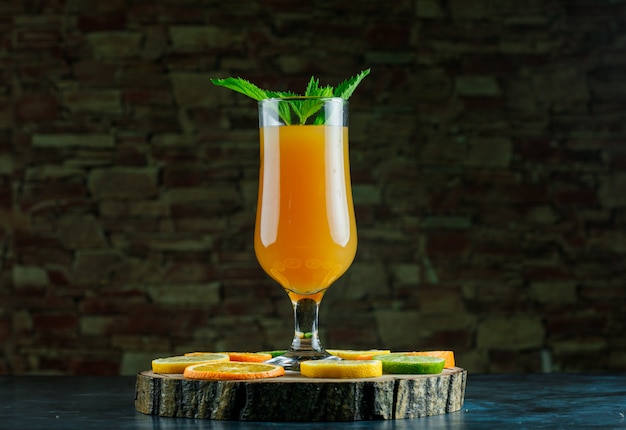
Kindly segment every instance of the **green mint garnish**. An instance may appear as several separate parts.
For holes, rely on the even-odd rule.
[[[366,69],[360,73],[344,81],[338,85],[336,89],[333,90],[333,96],[343,98],[347,100],[352,94],[356,88],[360,83],[369,73],[371,69]]]
[[[230,77],[223,79],[211,79],[211,82],[216,85],[222,86],[243,94],[256,100],[259,101],[263,99],[268,98],[267,91],[264,90],[258,87],[254,84],[244,79],[240,78],[234,78]]]
[[[358,74],[342,82],[335,88],[329,85],[320,87],[318,78],[311,77],[305,91],[304,96],[309,97],[337,97],[348,100],[362,80],[370,73],[370,68],[362,71]],[[224,87],[238,92],[258,101],[270,98],[297,98],[301,95],[286,91],[272,91],[262,89],[245,79],[229,77],[230,78],[220,79],[212,78],[211,81],[215,85]],[[314,100],[305,100],[289,99],[290,109],[287,105],[278,113],[286,124],[293,124],[292,111],[297,118],[296,124],[305,124],[309,118],[318,113],[322,106],[321,102]],[[324,119],[322,115],[317,115],[312,122],[315,124],[324,124]]]

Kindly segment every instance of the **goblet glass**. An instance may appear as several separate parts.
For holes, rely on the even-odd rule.
[[[298,97],[265,99],[259,102],[260,152],[260,168],[258,200],[255,227],[254,246],[257,259],[264,271],[285,290],[293,306],[295,328],[292,343],[285,355],[274,358],[272,362],[291,370],[299,370],[300,361],[331,357],[322,346],[318,333],[319,307],[325,292],[351,265],[356,254],[357,237],[349,168],[348,135],[348,102],[342,98]]]

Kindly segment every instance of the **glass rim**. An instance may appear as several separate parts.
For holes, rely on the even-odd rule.
[[[288,101],[316,100],[321,101],[339,101],[347,103],[349,101],[345,98],[334,96],[288,96],[286,97],[272,97],[259,100],[258,103]]]

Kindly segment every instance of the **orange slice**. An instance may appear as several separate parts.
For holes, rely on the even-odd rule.
[[[339,378],[343,379],[352,378],[364,378],[381,376],[383,371],[382,362],[378,360],[312,360],[300,362],[300,371],[303,376],[314,378]]]
[[[284,367],[265,363],[241,362],[220,362],[218,363],[207,363],[199,364],[187,367],[184,372],[185,377],[191,379],[216,380],[245,380],[267,378],[282,376],[285,372]]]
[[[159,373],[182,374],[187,366],[198,364],[216,362],[228,362],[230,357],[226,354],[214,353],[201,353],[201,354],[167,357],[154,359],[152,362],[152,369],[154,373]]]
[[[272,353],[265,353],[259,352],[255,353],[249,352],[227,352],[228,355],[231,361],[240,362],[254,362],[258,363],[266,361],[272,358]]]
[[[443,358],[445,361],[444,368],[450,368],[455,367],[455,359],[453,351],[443,350],[437,350],[433,351],[421,351],[409,352],[405,355],[414,356],[428,356],[432,357]]]
[[[263,362],[273,358],[273,354],[270,352],[223,352],[223,354],[228,354],[230,361],[245,362]],[[191,353],[186,353],[185,356],[192,356],[204,354],[209,354],[205,352],[193,352]]]
[[[331,349],[326,350],[329,354],[348,360],[371,360],[374,355],[387,354],[391,352],[390,350],[370,349],[372,350],[353,350]]]

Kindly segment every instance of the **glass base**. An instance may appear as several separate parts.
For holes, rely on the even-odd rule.
[[[279,365],[285,368],[285,370],[298,371],[300,370],[300,363],[304,361],[313,360],[341,360],[341,358],[330,354],[325,351],[288,351],[283,355],[275,357],[265,362],[270,364]]]

